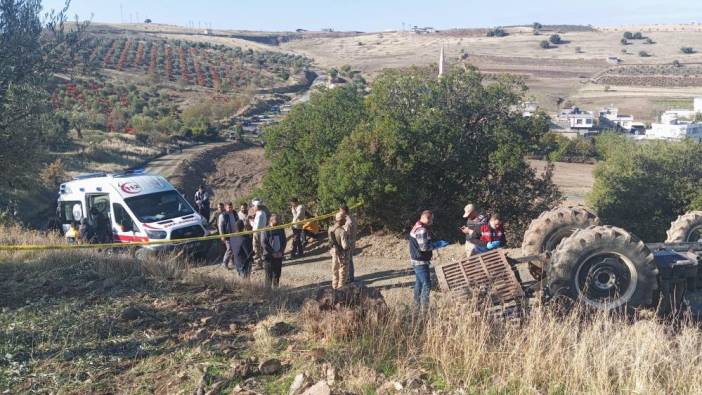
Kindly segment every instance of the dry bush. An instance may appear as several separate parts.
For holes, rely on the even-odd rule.
[[[702,337],[695,325],[689,322],[673,324],[648,319],[632,321],[625,318],[605,315],[583,315],[576,311],[565,315],[557,314],[548,307],[536,307],[521,321],[498,320],[481,313],[475,304],[457,306],[439,298],[425,319],[404,308],[392,308],[389,314],[381,318],[353,316],[345,312],[321,312],[305,308],[302,315],[306,333],[314,340],[323,339],[328,346],[338,348],[336,364],[351,367],[361,363],[377,371],[388,371],[395,379],[404,379],[410,371],[429,371],[435,380],[450,389],[462,388],[476,392],[493,391],[515,393],[700,393],[702,389],[702,364],[697,356],[702,345]]]
[[[67,179],[66,169],[61,159],[57,159],[49,164],[46,168],[41,171],[40,176],[42,183],[48,188],[55,191],[62,182]]]

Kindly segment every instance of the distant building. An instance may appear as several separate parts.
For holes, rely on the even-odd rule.
[[[694,98],[692,110],[684,109],[674,109],[666,111],[660,116],[660,122],[651,124],[651,129],[646,131],[646,138],[654,139],[675,140],[690,138],[698,141],[702,141],[702,122],[696,122],[697,115],[702,113],[702,97]]]
[[[634,117],[631,115],[618,114],[618,107],[611,106],[600,109],[599,116],[599,129],[613,129],[622,130],[627,132],[631,132],[633,127]]]
[[[424,34],[435,33],[436,31],[436,29],[432,27],[419,27],[415,25],[416,26],[412,26],[411,30],[416,33],[419,34]]]
[[[524,117],[530,117],[534,115],[538,110],[539,106],[538,102],[533,102],[530,101],[526,102],[522,102],[520,108]]]
[[[581,134],[590,134],[587,132],[595,130],[594,115],[592,111],[585,111],[576,107],[561,109],[558,115],[558,123],[564,128],[568,128],[572,130],[577,131]]]

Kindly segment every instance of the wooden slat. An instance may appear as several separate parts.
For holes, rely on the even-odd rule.
[[[437,268],[437,273],[441,289],[454,292],[457,296],[466,297],[474,293],[489,296],[494,303],[506,303],[518,300],[524,296],[523,290],[506,258],[504,251],[496,250],[468,258],[464,260],[443,265]]]

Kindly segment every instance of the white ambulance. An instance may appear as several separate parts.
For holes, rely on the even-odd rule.
[[[161,176],[144,174],[143,170],[131,170],[120,173],[96,173],[79,176],[70,181],[60,185],[57,209],[65,232],[72,223],[86,219],[94,230],[101,221],[111,227],[112,241],[125,243],[158,240],[176,240],[207,235],[207,220],[200,216],[175,188]],[[172,250],[174,245],[158,244],[143,247],[152,251]],[[207,248],[205,243],[188,243],[190,249]]]

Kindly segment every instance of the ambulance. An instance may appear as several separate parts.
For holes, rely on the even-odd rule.
[[[73,180],[60,185],[57,210],[64,232],[74,223],[86,219],[93,229],[99,221],[110,223],[113,242],[120,243],[173,240],[205,236],[209,233],[207,219],[203,218],[170,183],[160,176],[146,174],[140,169],[117,173],[95,173],[77,176]],[[178,247],[187,246],[190,252],[198,253],[205,250],[209,244],[200,242],[178,243]],[[149,252],[169,251],[175,249],[173,244],[157,244],[142,247]]]

